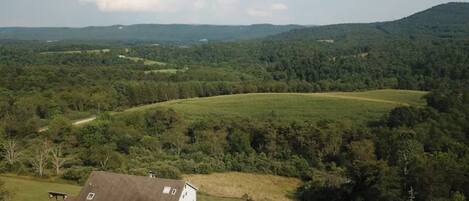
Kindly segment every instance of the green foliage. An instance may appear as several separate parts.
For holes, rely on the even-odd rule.
[[[63,178],[67,180],[76,181],[77,183],[84,184],[93,169],[89,167],[71,167],[66,170],[62,176],[62,178]]]
[[[175,179],[181,179],[182,174],[178,168],[173,166],[164,164],[161,164],[151,168],[151,171],[155,173],[155,176],[160,178]]]

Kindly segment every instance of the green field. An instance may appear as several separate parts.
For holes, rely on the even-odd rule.
[[[255,200],[262,201],[291,201],[291,198],[296,190],[301,184],[300,180],[296,178],[292,178],[270,175],[234,172],[226,172],[224,173],[216,173],[205,175],[188,175],[184,176],[184,180],[190,181],[193,184],[198,187],[200,191],[213,196],[233,198],[230,200],[237,200],[235,198],[240,198],[244,195],[247,195]]]
[[[288,93],[272,94],[268,93],[264,94],[246,94],[177,100],[131,108],[123,112],[124,113],[145,111],[149,109],[158,108],[171,108],[185,117],[190,120],[211,117],[243,117],[262,118],[275,115],[279,118],[287,120],[321,120],[325,119],[336,120],[343,120],[357,122],[364,122],[368,120],[378,118],[392,109],[399,106],[406,106],[410,105],[421,106],[425,104],[422,98],[426,93],[418,91],[386,90],[377,90],[377,91],[342,93]]]
[[[48,201],[48,192],[51,191],[60,192],[64,192],[69,194],[73,196],[78,194],[81,188],[81,187],[75,185],[56,183],[46,181],[36,180],[29,178],[18,177],[10,176],[0,176],[0,180],[4,181],[7,189],[12,195],[11,201]]]
[[[95,50],[84,50],[68,51],[61,51],[47,52],[43,52],[40,54],[79,54],[84,53],[93,54],[106,53],[110,52],[110,49],[97,49]]]
[[[169,69],[162,69],[154,70],[150,70],[143,72],[146,74],[156,73],[160,73],[175,74],[179,72],[185,72],[189,69],[188,68],[180,69],[171,69],[167,68]]]
[[[51,191],[68,193],[71,196],[77,196],[82,187],[75,185],[60,183],[55,183],[47,181],[34,179],[26,177],[20,177],[9,175],[7,176],[0,176],[0,180],[4,181],[7,189],[12,195],[11,200],[9,201],[50,201],[48,197],[48,192]],[[203,201],[240,201],[240,199],[230,198],[217,197],[208,195],[201,192],[198,196],[198,200]]]
[[[136,57],[125,56],[121,55],[120,58],[127,59],[135,62],[139,62],[143,61],[144,65],[158,65],[163,66],[167,64],[165,63],[156,61],[142,58]]]

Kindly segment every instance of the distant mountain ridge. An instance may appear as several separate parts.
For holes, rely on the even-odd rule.
[[[81,40],[94,41],[98,40],[113,41],[178,42],[184,43],[214,41],[216,42],[246,40],[264,38],[279,40],[301,40],[308,39],[328,41],[352,40],[356,42],[365,42],[370,39],[375,39],[379,40],[392,37],[409,38],[469,38],[469,3],[448,3],[442,4],[396,21],[353,24],[343,24],[320,26],[282,25],[261,24],[240,26],[218,25],[159,24],[150,24],[99,26],[79,28],[34,28],[12,27],[0,28],[0,39],[57,41],[64,40]]]
[[[27,40],[47,40],[51,41],[62,40],[105,40],[128,41],[144,41],[167,42],[182,42],[213,41],[230,41],[260,38],[304,27],[297,25],[281,25],[261,24],[241,26],[217,25],[196,25],[174,24],[139,24],[130,26],[119,25],[94,27],[74,28],[40,28],[12,27],[0,28],[0,39]]]
[[[442,4],[396,21],[370,23],[352,24],[343,24],[331,25],[298,29],[276,35],[270,38],[277,39],[308,39],[323,40],[328,39],[333,40],[352,39],[365,40],[368,38],[386,38],[396,36],[414,38],[419,37],[458,38],[469,37],[469,3],[449,3]]]

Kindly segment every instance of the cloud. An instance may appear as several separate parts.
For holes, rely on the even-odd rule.
[[[273,4],[272,4],[266,8],[248,8],[247,10],[247,14],[253,17],[260,17],[264,18],[267,17],[271,17],[277,12],[284,11],[288,10],[288,6],[284,4],[280,3],[275,3]]]
[[[278,17],[276,15],[289,9],[286,4],[275,2],[275,0],[77,0],[81,2],[93,4],[100,10],[104,12],[115,12],[156,13],[160,16],[176,15],[180,18],[186,19],[185,21],[193,22],[195,23],[200,22],[207,18],[218,18],[222,19],[228,16],[236,16],[239,18],[247,17],[264,18]]]
[[[274,3],[276,4],[272,4],[270,9],[273,11],[283,11],[288,10],[288,6],[284,5],[286,4],[278,3]]]
[[[208,4],[206,0],[196,0],[193,4],[194,8],[197,9],[202,9],[208,6],[206,5]]]
[[[150,11],[169,12],[173,12],[178,10],[184,7],[184,3],[187,3],[187,0],[79,0],[82,2],[90,3],[94,3],[100,10],[108,12],[122,11],[131,12]]]
[[[267,10],[258,9],[254,8],[248,8],[247,10],[247,14],[254,17],[270,17],[274,14],[273,13]]]

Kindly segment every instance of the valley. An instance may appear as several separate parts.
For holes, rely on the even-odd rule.
[[[0,169],[0,201],[46,201],[48,191],[57,191],[77,195],[83,185],[86,189],[78,200],[114,201],[99,198],[119,197],[128,201],[149,201],[151,197],[181,198],[185,201],[246,201],[405,201],[466,201],[469,191],[469,71],[469,2],[452,2],[436,5],[425,2],[426,10],[391,21],[321,25],[277,25],[265,24],[243,25],[150,24],[73,27],[0,27]],[[268,5],[264,8],[244,7],[246,18],[273,19],[279,15],[301,7],[288,7],[287,2]],[[85,12],[104,12],[107,17],[96,19],[96,23],[102,23],[116,16],[113,9],[124,9],[146,1],[125,3],[109,8],[115,1],[97,5],[95,1],[79,2],[76,7],[98,6]],[[214,13],[201,0],[182,9],[200,8],[196,13]],[[337,15],[357,11],[352,8],[340,12],[329,12]],[[99,188],[85,183],[90,176]],[[133,10],[118,15],[133,15],[140,12]],[[362,14],[381,13],[367,8]],[[2,20],[0,16],[0,23],[15,24],[14,20]],[[6,1],[0,9],[14,4]],[[238,16],[228,12],[223,18]],[[165,6],[157,9],[164,16]],[[95,15],[80,15],[79,20]],[[137,7],[132,9],[146,9],[152,6]],[[189,181],[200,189],[195,188],[184,181]],[[378,1],[372,5],[386,5]],[[122,190],[113,194],[113,188]]]

